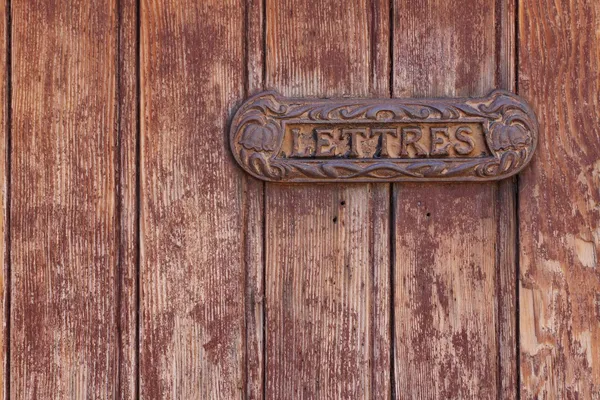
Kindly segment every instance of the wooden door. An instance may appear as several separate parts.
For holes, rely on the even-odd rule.
[[[600,399],[600,50],[600,3],[594,0],[385,0],[100,0],[96,1],[8,0],[0,3],[0,94],[4,107],[0,108],[1,232],[3,312],[1,380],[5,399],[468,399]],[[245,173],[235,162],[228,146],[228,124],[236,109],[248,96],[268,88],[292,97],[480,97],[496,87],[514,92],[529,100],[539,119],[539,146],[532,163],[517,177],[487,183],[362,183],[294,184],[264,183]]]

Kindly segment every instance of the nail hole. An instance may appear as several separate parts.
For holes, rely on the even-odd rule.
[[[431,216],[431,213],[428,212],[427,214],[426,212],[426,216],[429,217]]]
[[[340,205],[345,206],[346,202],[342,200],[340,203]]]
[[[337,216],[333,218],[333,222],[336,223],[337,223],[338,218],[337,217]]]

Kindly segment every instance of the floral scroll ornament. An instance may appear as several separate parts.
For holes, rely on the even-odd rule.
[[[501,176],[508,173],[512,175],[522,169],[530,159],[537,143],[537,120],[528,105],[515,95],[505,91],[494,91],[489,97],[494,99],[489,106],[481,105],[480,109],[485,112],[498,117],[490,122],[487,138],[489,146],[496,155],[496,160],[480,165],[476,171],[481,176]]]
[[[265,155],[275,151],[281,138],[281,126],[272,119],[261,115],[256,115],[255,118],[248,120],[243,129],[239,142],[241,146],[240,155],[244,163],[250,167],[255,174],[263,174],[272,179],[278,180],[282,178],[284,171],[280,168],[271,165],[269,158]]]
[[[271,121],[266,121],[263,118],[263,121],[252,122],[246,125],[244,129],[239,143],[247,150],[252,150],[257,152],[274,151],[279,128],[276,124]]]
[[[297,182],[354,181],[370,182],[393,181],[482,181],[502,179],[517,173],[530,161],[537,143],[537,123],[534,113],[524,100],[509,92],[496,90],[483,98],[435,99],[292,99],[283,97],[274,92],[264,92],[253,97],[244,103],[233,118],[230,130],[230,142],[235,158],[244,169],[257,178],[270,181]],[[484,128],[485,141],[490,154],[481,157],[467,158],[354,158],[306,159],[278,157],[283,142],[285,123],[303,124],[326,123],[330,125],[341,124],[361,124],[376,123],[380,126],[402,123],[427,124],[443,122],[456,123],[478,120]]]

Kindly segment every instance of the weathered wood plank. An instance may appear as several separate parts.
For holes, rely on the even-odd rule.
[[[264,19],[265,13],[264,6],[264,0],[246,0],[246,19],[247,17],[245,36],[246,34],[247,68],[247,87],[248,95],[252,95],[264,89],[264,58],[265,32]]]
[[[497,307],[498,365],[498,398],[505,399],[518,399],[518,378],[519,368],[517,362],[517,339],[518,335],[517,316],[517,282],[518,278],[517,255],[518,240],[517,235],[517,210],[516,197],[518,176],[498,182],[497,205],[498,230],[497,243],[497,267],[496,285]],[[516,15],[517,9],[515,0],[498,0],[496,4],[496,22],[497,32],[496,42],[498,58],[496,83],[497,87],[513,92],[516,90],[516,32],[517,26]]]
[[[2,266],[0,274],[0,308],[2,315],[2,327],[0,331],[0,400],[9,399],[9,384],[8,357],[9,351],[8,333],[10,321],[9,299],[10,295],[10,284],[9,280],[10,270],[8,247],[9,230],[8,221],[9,214],[8,209],[9,178],[8,154],[9,144],[8,110],[8,61],[7,57],[8,35],[8,13],[7,4],[4,0],[0,5],[0,125],[0,241],[0,258]]]
[[[498,350],[496,300],[496,248],[497,242],[496,183],[476,185],[466,184],[434,185],[394,185],[395,216],[394,321],[394,370],[397,398],[495,398],[498,393]],[[496,46],[495,1],[474,3],[464,0],[441,2],[394,2],[394,61],[393,65],[394,97],[451,96],[475,96],[485,94],[495,86],[497,51]]]
[[[374,317],[388,318],[381,310],[373,310],[374,286],[372,264],[381,263],[374,268],[378,276],[388,277],[384,267],[389,260],[371,252],[373,248],[387,247],[382,243],[370,243],[381,239],[388,223],[377,222],[379,232],[372,234],[368,220],[373,217],[381,219],[387,217],[387,209],[372,212],[372,204],[381,194],[375,194],[361,186],[342,186],[333,190],[325,185],[308,189],[301,186],[288,187],[268,184],[267,197],[267,271],[266,276],[267,326],[267,398],[294,396],[306,398],[323,397],[360,398],[369,397],[372,390],[370,366],[386,360],[372,360],[372,330],[379,325]],[[384,388],[378,388],[373,394],[384,396]],[[376,332],[382,336],[387,332]]]
[[[131,97],[119,92],[118,67],[118,10],[116,1],[70,2],[12,2],[12,143],[10,231],[11,245],[11,309],[10,334],[11,398],[100,398],[113,399],[119,396],[119,379],[129,386],[126,366],[131,349],[119,349],[120,345],[130,346],[130,341],[120,342],[119,312],[130,313],[129,302],[124,302],[127,312],[119,304],[120,298],[130,292],[120,293],[121,267],[130,269],[126,259],[119,257],[119,210],[120,198],[117,190],[119,155],[119,112],[124,119],[132,118],[129,107],[119,107]]]
[[[371,208],[367,224],[371,224],[371,236],[369,244],[371,254],[372,284],[371,314],[370,327],[372,339],[371,348],[371,399],[389,400],[392,394],[391,357],[392,346],[391,325],[392,300],[391,291],[391,272],[390,267],[392,254],[390,229],[391,225],[391,212],[390,195],[392,188],[392,184],[374,184],[370,185],[372,191]],[[390,76],[391,63],[390,44],[390,4],[388,0],[371,0],[370,30],[371,40],[371,64],[370,95],[377,97],[389,97],[392,91]]]
[[[495,292],[497,300],[497,319],[496,323],[498,342],[498,398],[507,399],[516,399],[518,395],[518,388],[517,339],[518,335],[517,320],[517,278],[518,274],[516,262],[517,245],[516,190],[516,177],[498,182],[497,205],[496,209],[498,221],[497,246],[497,271]]]
[[[388,365],[389,361],[389,312],[388,185],[338,185],[311,187],[304,186],[294,187],[267,185],[267,398],[274,398],[294,394],[310,397],[344,396],[355,398],[372,396],[385,398],[389,395]],[[302,5],[287,0],[267,8],[267,38],[268,42],[267,85],[287,95],[327,96],[387,94],[387,22],[385,10],[379,3],[371,5],[363,1],[353,1],[341,7],[333,3],[304,1]],[[382,22],[377,33],[373,21]]]
[[[518,335],[517,318],[517,278],[518,274],[517,265],[517,206],[516,201],[517,177],[498,182],[498,192],[496,196],[496,216],[498,220],[497,248],[496,283],[495,293],[497,300],[498,311],[496,324],[498,339],[498,398],[507,399],[516,399],[518,392],[518,383],[517,379],[519,371],[517,352],[517,339]]]
[[[520,279],[519,283],[521,394],[523,399],[546,398],[592,399],[600,398],[600,271],[598,261],[600,249],[600,139],[599,95],[600,91],[600,2],[592,0],[562,0],[558,1],[527,0],[519,2],[519,92],[531,102],[537,112],[540,128],[539,152],[520,180],[519,202],[520,252]]]
[[[120,399],[138,399],[138,345],[137,341],[138,317],[138,277],[139,267],[138,263],[139,249],[138,169],[139,165],[138,138],[139,133],[138,120],[139,115],[137,78],[139,73],[138,56],[138,17],[137,0],[119,0],[118,5],[119,36],[118,40],[118,81],[117,93],[119,105],[118,116],[118,142],[117,146],[119,159],[117,167],[119,181],[117,188],[118,197],[119,241],[119,253],[118,266],[119,280],[118,328],[120,333],[119,340],[119,377],[118,394]]]
[[[143,0],[141,4],[141,94],[142,120],[141,151],[141,279],[140,317],[141,321],[140,387],[142,398],[177,398],[228,399],[241,397],[245,391],[245,258],[245,176],[233,163],[226,138],[226,124],[234,105],[243,98],[246,68],[244,56],[244,2],[240,0],[182,1]]]
[[[388,233],[389,185],[335,185],[293,186],[266,184],[266,346],[266,398],[389,398],[389,238]],[[348,1],[341,5],[334,1],[269,1],[267,5],[267,48],[266,85],[288,96],[352,96],[387,95],[387,22],[382,4],[359,0]],[[382,22],[384,27],[373,25],[374,20]]]
[[[264,223],[264,183],[247,175],[246,204],[246,215],[244,228],[246,244],[245,278],[246,292],[246,314],[245,318],[246,330],[246,399],[262,399],[264,392],[264,325],[265,321],[264,312]],[[246,95],[252,95],[264,89],[264,41],[265,37],[264,22],[264,0],[246,0],[246,30],[247,82]]]
[[[390,322],[391,309],[390,268],[391,253],[390,238],[390,184],[372,184],[371,189],[371,197],[370,210],[371,214],[368,218],[371,224],[370,240],[368,244],[371,257],[370,261],[372,274],[372,296],[370,309],[371,319],[367,322],[370,326],[371,338],[371,357],[370,361],[371,375],[371,399],[390,399],[392,390],[390,368],[392,340]]]
[[[246,373],[246,399],[261,399],[263,395],[264,370],[264,266],[263,232],[264,228],[264,183],[253,178],[247,176],[246,205],[246,215],[244,227],[245,237],[245,265],[246,273],[245,277],[246,309],[245,321]]]
[[[495,291],[495,255],[496,229],[494,199],[495,185],[457,184],[445,185],[440,189],[425,185],[410,185],[396,188],[395,196],[396,200],[395,333],[395,378],[398,398],[496,398],[496,374]]]

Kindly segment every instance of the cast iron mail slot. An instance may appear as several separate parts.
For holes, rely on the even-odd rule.
[[[482,98],[422,99],[312,99],[286,98],[274,92],[263,92],[251,98],[242,105],[233,118],[230,131],[230,142],[233,154],[244,170],[261,180],[286,182],[339,182],[343,181],[366,182],[407,181],[485,181],[502,179],[518,173],[530,160],[537,144],[537,122],[533,112],[523,99],[509,92],[497,90]]]

